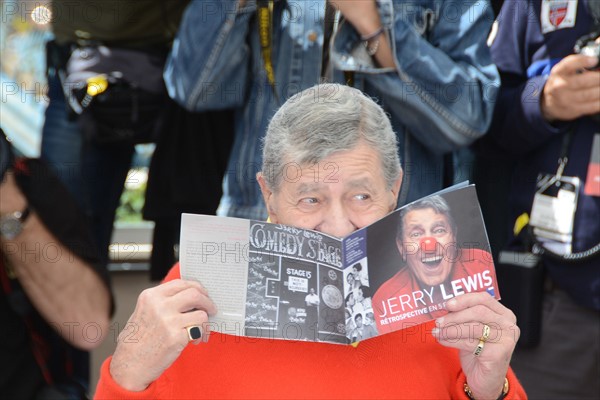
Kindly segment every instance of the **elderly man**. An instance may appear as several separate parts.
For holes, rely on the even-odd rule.
[[[457,226],[450,212],[450,207],[443,197],[437,195],[420,200],[405,207],[400,211],[396,242],[404,264],[403,268],[379,288],[374,297],[373,307],[379,317],[383,317],[387,314],[386,303],[390,298],[399,298],[404,295],[411,295],[422,290],[432,294],[430,304],[439,304],[445,301],[441,290],[430,289],[446,284],[458,279],[483,274],[482,281],[496,281],[493,270],[492,255],[483,250],[471,248],[462,250],[457,247]],[[442,308],[410,319],[411,326],[446,314]],[[380,324],[380,318],[376,318],[378,329],[381,333],[401,329],[401,324],[408,322],[400,320],[389,324]]]
[[[175,267],[167,277],[168,282],[142,293],[130,321],[135,331],[122,334],[114,355],[104,363],[96,397],[101,398],[276,398],[467,398],[467,393],[476,399],[524,398],[525,394],[508,365],[518,334],[513,314],[486,293],[465,294],[448,303],[449,314],[435,323],[421,325],[416,331],[399,331],[374,338],[357,346],[336,346],[313,342],[242,338],[213,332],[208,342],[192,347],[186,327],[204,325],[217,309],[200,283],[179,280],[179,268]],[[379,219],[394,209],[402,175],[396,149],[396,139],[387,116],[379,106],[356,89],[337,85],[320,85],[306,90],[289,99],[272,119],[264,143],[264,165],[257,177],[272,222],[321,231],[336,236],[344,236]],[[347,385],[348,366],[366,385]],[[285,172],[290,164],[303,169],[291,179]],[[473,354],[480,337],[489,339],[477,356]],[[446,323],[465,328],[444,331]]]

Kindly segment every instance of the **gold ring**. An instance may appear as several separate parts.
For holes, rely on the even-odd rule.
[[[198,326],[188,326],[190,327],[186,327],[187,332],[189,341],[191,342],[192,341],[197,340],[202,338],[202,331],[200,327]]]
[[[491,329],[490,328],[487,324],[484,324],[483,328],[483,332],[482,336],[479,340],[484,342],[485,344],[489,338]]]
[[[474,354],[475,357],[478,357],[482,352],[484,348],[485,342],[481,339],[480,339],[478,344],[475,349],[473,354]]]

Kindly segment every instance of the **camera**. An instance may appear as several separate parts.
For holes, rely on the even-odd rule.
[[[597,61],[596,65],[594,67],[588,68],[588,70],[595,71],[600,70],[600,40],[597,39],[600,38],[600,31],[596,31],[581,37],[576,43],[574,47],[574,51],[576,54],[580,54],[588,56],[595,57]],[[596,114],[591,116],[594,120],[600,122],[600,114]]]
[[[593,67],[589,68],[591,70],[600,70],[600,42],[597,40],[600,36],[600,31],[597,31],[582,37],[577,41],[574,47],[574,53],[594,57],[598,60],[597,64]]]

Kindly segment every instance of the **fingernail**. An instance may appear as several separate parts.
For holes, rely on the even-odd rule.
[[[452,299],[448,301],[447,304],[448,306],[452,306],[452,307],[456,305],[457,303],[456,299]]]
[[[436,326],[442,326],[442,325],[444,321],[444,317],[441,317],[437,319],[436,322]]]
[[[438,337],[437,336],[439,333],[439,329],[437,328],[433,328],[431,332],[431,333],[434,337]]]

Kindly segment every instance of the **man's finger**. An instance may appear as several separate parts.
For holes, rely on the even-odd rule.
[[[553,67],[552,72],[557,74],[564,75],[571,75],[582,72],[587,68],[592,68],[598,63],[598,59],[594,57],[586,56],[577,54],[573,54],[566,57]]]
[[[448,311],[460,311],[468,308],[482,305],[487,307],[496,313],[501,315],[506,313],[508,309],[501,304],[492,296],[486,292],[476,292],[474,293],[468,293],[456,297],[450,300],[446,303]]]
[[[432,331],[438,339],[442,339],[450,341],[465,340],[471,341],[475,343],[487,333],[486,341],[494,342],[499,341],[503,334],[503,330],[499,323],[489,322],[485,323],[481,322],[470,322],[468,323],[458,324],[450,323],[437,327],[437,330]]]
[[[581,103],[590,103],[600,105],[600,73],[597,77],[599,83],[595,87],[591,87],[579,90],[574,94],[576,102]]]
[[[600,93],[600,72],[596,71],[583,70],[583,72],[572,75],[568,78],[569,82],[569,86],[571,90],[593,90],[598,93]]]
[[[156,290],[161,294],[167,297],[173,296],[178,293],[188,288],[193,287],[200,291],[203,295],[208,295],[208,291],[198,282],[194,281],[178,279],[174,279],[174,280],[164,283],[156,287]]]
[[[595,115],[600,113],[600,102],[598,100],[594,101],[585,103],[579,105],[579,109],[581,113],[581,115]]]
[[[208,321],[208,316],[206,312],[201,310],[197,310],[187,313],[181,314],[179,319],[177,325],[183,327],[182,329],[186,337],[190,343],[197,344],[207,341],[211,330],[211,325]]]
[[[217,311],[216,307],[209,297],[200,291],[195,286],[191,286],[170,297],[168,301],[175,304],[175,307],[178,312],[187,312],[191,310],[205,310],[210,315],[214,315]]]

